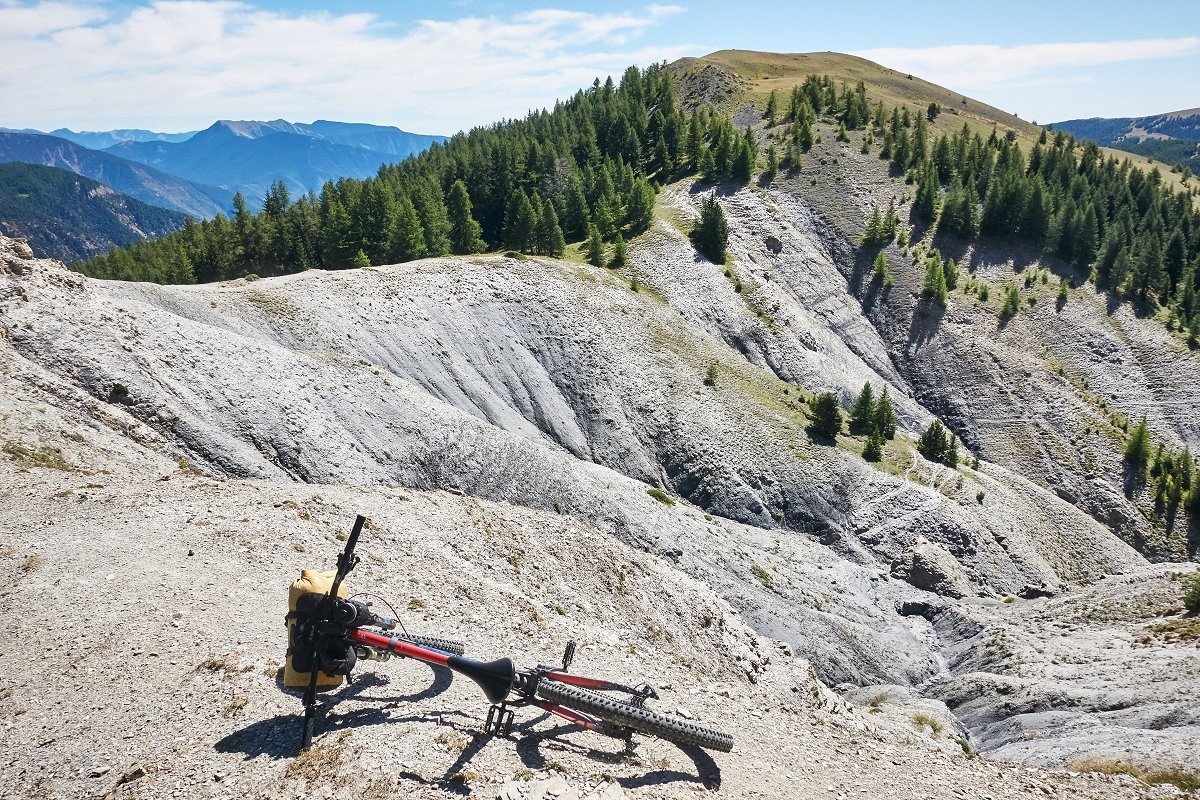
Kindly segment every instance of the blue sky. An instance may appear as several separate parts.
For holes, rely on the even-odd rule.
[[[1092,3],[1012,0],[1003,4],[855,1],[846,4],[799,2],[667,2],[623,5],[570,2],[496,2],[468,0],[453,3],[196,0],[101,2],[93,0],[0,0],[0,98],[0,127],[99,129],[137,127],[174,131],[205,127],[217,118],[282,118],[306,122],[318,118],[390,124],[421,133],[446,133],[521,115],[627,66],[732,48],[787,52],[830,50],[859,54],[1041,123],[1084,116],[1137,116],[1200,106],[1200,2]]]

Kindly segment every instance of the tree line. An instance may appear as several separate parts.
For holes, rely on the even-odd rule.
[[[231,215],[201,221],[189,220],[181,231],[82,262],[75,267],[93,277],[187,283],[296,272],[311,268],[333,269],[401,262],[424,257],[501,250],[560,257],[567,244],[587,240],[591,254],[641,233],[652,224],[657,185],[694,173],[712,181],[749,180],[759,156],[753,132],[738,132],[729,119],[706,106],[687,114],[679,106],[671,74],[660,64],[643,70],[630,66],[616,85],[611,78],[527,118],[476,128],[395,165],[385,165],[373,179],[329,181],[320,190],[293,199],[281,182],[272,186],[260,211],[251,211],[239,194]]]

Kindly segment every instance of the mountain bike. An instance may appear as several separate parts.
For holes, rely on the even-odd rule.
[[[654,688],[646,683],[635,686],[569,673],[576,647],[573,639],[566,646],[560,667],[542,665],[518,669],[511,658],[482,661],[467,657],[462,643],[436,637],[416,636],[393,632],[400,621],[375,613],[365,601],[339,598],[339,587],[360,559],[354,553],[366,518],[358,515],[337,563],[337,570],[330,589],[324,594],[311,593],[302,596],[295,613],[296,624],[290,642],[295,667],[310,676],[303,698],[304,712],[301,750],[310,748],[314,732],[319,674],[348,676],[360,659],[386,660],[393,655],[447,668],[476,682],[491,705],[484,725],[484,734],[508,736],[511,732],[515,708],[536,707],[587,730],[625,740],[628,747],[634,733],[723,752],[733,749],[732,735],[647,708],[647,702],[659,698]]]

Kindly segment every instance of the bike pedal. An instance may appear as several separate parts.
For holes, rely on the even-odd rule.
[[[491,735],[510,736],[514,720],[514,712],[504,703],[491,705],[484,726],[484,735]]]

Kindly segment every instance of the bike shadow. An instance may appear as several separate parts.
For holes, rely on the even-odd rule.
[[[548,717],[548,714],[514,727],[523,734],[516,742],[516,750],[523,764],[529,769],[540,770],[547,768],[549,760],[542,752],[543,746],[551,745],[556,749],[578,753],[594,760],[615,764],[629,764],[667,762],[665,756],[656,752],[648,753],[645,758],[629,745],[624,751],[616,752],[579,745],[563,735],[581,731],[579,727],[567,724],[543,730],[530,730],[533,725]],[[625,788],[635,788],[681,782],[696,783],[707,789],[714,790],[721,787],[721,769],[704,749],[693,745],[684,745],[655,740],[636,746],[660,751],[666,748],[675,748],[690,759],[695,769],[695,773],[664,767],[638,775],[612,778]]]
[[[321,733],[396,722],[431,722],[443,725],[447,716],[468,716],[459,712],[436,712],[398,717],[389,711],[403,704],[430,699],[444,693],[452,683],[453,672],[445,667],[431,665],[433,680],[426,688],[416,693],[381,696],[370,692],[374,688],[391,684],[388,679],[375,673],[362,674],[336,691],[320,695],[316,716],[316,727]],[[216,752],[244,754],[246,761],[261,756],[278,759],[296,756],[299,748],[300,714],[281,714],[268,719],[259,720],[224,737],[214,744]],[[339,713],[337,705],[346,701],[372,705]],[[300,698],[301,692],[283,687],[281,670],[277,682],[281,689]]]

